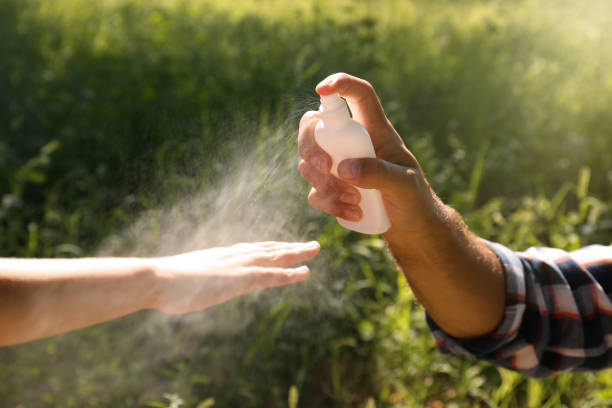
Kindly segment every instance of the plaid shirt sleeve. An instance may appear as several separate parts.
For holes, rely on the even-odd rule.
[[[449,353],[488,361],[494,364],[515,370],[533,377],[548,377],[564,371],[579,371],[594,370],[612,367],[612,246],[592,245],[569,253],[553,248],[531,248],[525,252],[516,253],[501,245],[487,242],[503,263],[506,286],[506,302],[504,318],[495,331],[486,336],[468,340],[455,338],[442,331],[428,315],[427,320],[437,347],[443,353]]]

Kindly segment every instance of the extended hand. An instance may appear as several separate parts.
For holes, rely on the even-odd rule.
[[[190,312],[220,303],[233,297],[241,295],[251,290],[284,285],[305,280],[309,273],[308,267],[289,268],[290,266],[312,259],[320,249],[318,242],[298,243],[274,242],[263,242],[259,243],[244,243],[231,246],[207,249],[174,256],[153,259],[153,269],[156,273],[158,285],[153,303],[156,309],[173,314]]]
[[[320,249],[317,242],[303,243],[263,242],[236,245],[224,248],[214,248],[161,258],[90,258],[68,259],[0,259],[0,346],[15,344],[77,329],[123,316],[144,309],[158,309],[168,313],[183,313],[198,310],[224,301],[253,289],[284,285],[305,279],[309,272],[307,267],[288,268],[292,265],[312,259]]]

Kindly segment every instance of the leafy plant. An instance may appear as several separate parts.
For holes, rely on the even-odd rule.
[[[252,180],[263,180],[260,195],[229,195],[223,208],[236,208],[240,218],[258,196],[281,200],[297,236],[321,241],[323,252],[311,266],[313,272],[307,284],[250,296],[176,321],[147,311],[69,334],[0,350],[0,395],[6,406],[292,407],[339,406],[379,407],[444,406],[503,407],[526,406],[610,406],[610,373],[560,375],[548,380],[533,380],[505,370],[436,353],[422,311],[379,237],[365,237],[344,230],[332,219],[307,208],[304,198],[308,189],[295,172],[297,122],[302,112],[319,106],[313,87],[330,72],[346,71],[372,81],[391,120],[419,160],[437,194],[460,211],[476,234],[520,250],[532,245],[550,245],[566,249],[612,241],[612,138],[611,15],[607,1],[369,1],[165,1],[5,0],[0,3],[0,151],[0,250],[3,256],[94,256],[101,241],[120,235],[144,213],[149,226],[120,244],[121,253],[131,254],[136,243],[156,246],[163,226],[163,214],[184,198],[218,188],[222,180],[235,190],[248,184],[222,178],[237,158],[252,161],[245,172]],[[202,215],[219,208],[195,201]]]

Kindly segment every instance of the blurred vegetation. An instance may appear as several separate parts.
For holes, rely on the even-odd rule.
[[[0,0],[0,137],[0,255],[34,257],[78,256],[92,254],[104,239],[129,225],[146,210],[163,207],[217,181],[236,146],[265,146],[269,123],[284,124],[294,136],[300,112],[317,107],[313,86],[331,72],[345,71],[372,81],[389,117],[420,161],[438,194],[462,213],[475,233],[519,250],[535,244],[569,248],[612,241],[612,30],[612,6],[606,1],[496,1],[352,0],[287,2],[281,0],[235,1]],[[612,398],[612,372],[564,375],[536,381],[506,370],[438,354],[433,347],[421,310],[377,237],[365,237],[344,231],[327,217],[306,213],[299,222],[316,231],[327,255],[328,287],[336,302],[324,308],[292,298],[295,288],[287,288],[276,304],[238,299],[231,310],[223,306],[203,313],[222,316],[247,304],[252,317],[238,329],[200,333],[185,321],[155,321],[144,329],[134,329],[155,313],[145,312],[66,335],[0,350],[0,395],[4,406],[282,407],[356,406],[363,407],[462,406],[503,407],[609,406]],[[236,131],[238,122],[259,130],[259,136]]]

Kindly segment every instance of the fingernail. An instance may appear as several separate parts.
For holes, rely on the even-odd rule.
[[[358,221],[361,217],[361,213],[360,210],[353,208],[346,208],[344,212],[345,216],[346,219],[354,221]]]
[[[350,161],[346,161],[342,163],[338,168],[338,173],[341,178],[352,180],[357,178],[359,174],[361,165],[359,161],[352,160]]]
[[[316,241],[311,241],[304,244],[304,245],[308,247],[318,247],[319,245],[320,244]]]
[[[309,271],[309,268],[306,266],[301,266],[295,269],[296,274],[297,273],[304,273]]]
[[[340,200],[348,204],[358,204],[360,201],[360,196],[354,193],[350,192],[343,192],[340,197]]]
[[[319,84],[315,87],[327,86],[331,85],[334,81],[336,79],[332,76],[330,76],[318,83]]]
[[[317,155],[312,159],[312,163],[315,168],[321,172],[326,173],[329,171],[329,165],[328,161],[325,157],[321,155]]]

